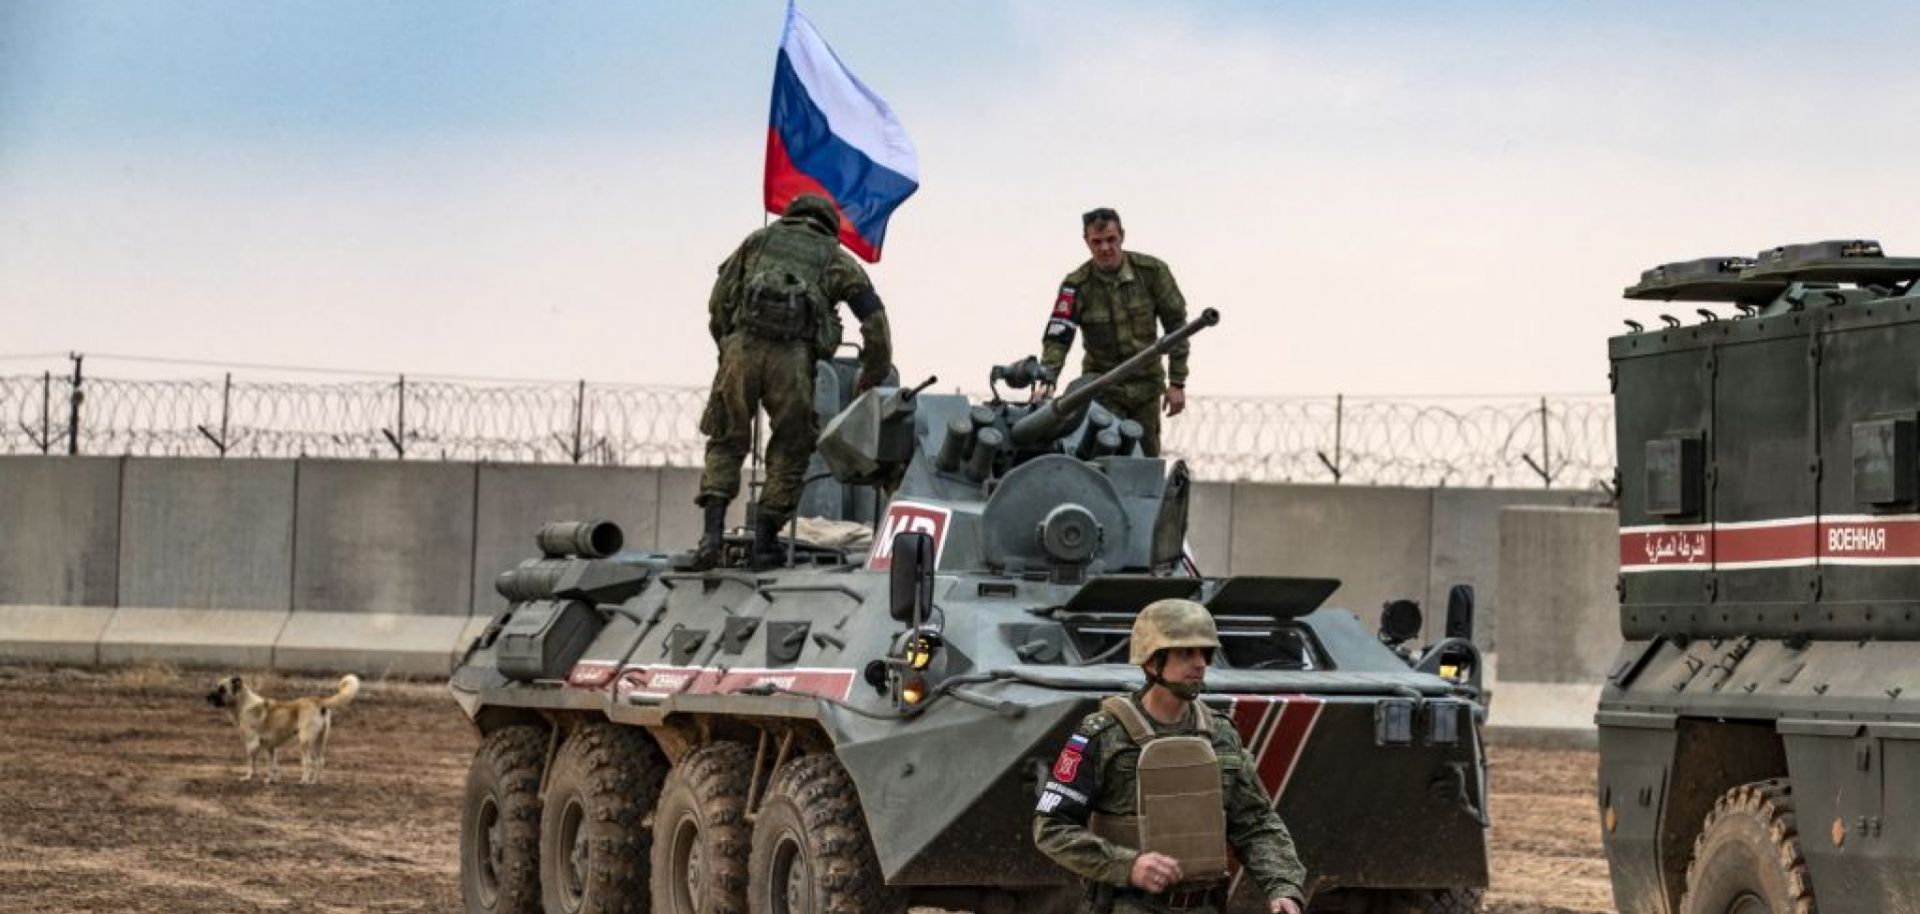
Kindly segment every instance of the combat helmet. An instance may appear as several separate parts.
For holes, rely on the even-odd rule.
[[[806,193],[794,197],[785,208],[781,215],[785,218],[806,222],[831,237],[837,237],[841,226],[841,217],[833,202],[818,194]]]
[[[1216,650],[1220,647],[1216,624],[1210,612],[1201,604],[1188,599],[1170,598],[1156,601],[1143,608],[1133,623],[1129,655],[1129,664],[1143,667],[1157,651],[1183,648],[1200,648]]]

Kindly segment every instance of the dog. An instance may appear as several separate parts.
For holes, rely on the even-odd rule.
[[[334,694],[324,697],[304,697],[288,701],[267,699],[254,692],[237,675],[220,680],[205,697],[212,706],[226,710],[242,734],[247,756],[247,769],[242,781],[251,781],[257,772],[257,760],[264,751],[270,761],[264,782],[272,783],[278,779],[278,750],[297,737],[301,754],[301,784],[317,784],[325,764],[325,749],[334,713],[352,701],[359,691],[360,679],[351,673],[342,677]]]

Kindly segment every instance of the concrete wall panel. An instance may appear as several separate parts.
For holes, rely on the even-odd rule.
[[[1603,493],[1577,491],[1476,489],[1438,489],[1433,491],[1432,559],[1429,590],[1422,605],[1426,612],[1425,638],[1431,640],[1443,635],[1448,590],[1453,584],[1470,583],[1476,590],[1475,640],[1484,649],[1497,650],[1498,615],[1500,603],[1499,568],[1499,517],[1502,508],[1518,505],[1572,506],[1591,507],[1600,504]]]
[[[292,607],[295,612],[358,612],[469,615],[473,604],[476,466],[470,464],[339,461],[302,461],[298,471]]]
[[[688,550],[695,546],[701,534],[702,512],[692,501],[698,493],[702,471],[698,468],[664,467],[659,469],[658,534],[657,549],[670,553]],[[728,520],[730,529],[744,524],[748,487],[743,484],[743,489],[730,506]],[[748,467],[743,466],[743,480],[748,476]]]
[[[116,605],[120,514],[121,459],[100,457],[0,456],[0,604],[78,605],[108,607]]]
[[[93,665],[99,661],[98,641],[116,612],[112,608],[70,606],[0,605],[0,662],[21,662]]]
[[[226,669],[258,668],[270,665],[274,646],[290,614],[284,611],[252,611],[225,609],[122,608],[116,611],[99,640],[99,661],[105,664],[155,662]]]
[[[1238,484],[1233,488],[1230,563],[1232,574],[1277,574],[1340,578],[1343,583],[1328,604],[1349,609],[1370,623],[1377,619],[1381,603],[1398,597],[1420,598],[1429,592],[1431,493],[1423,489],[1343,486]]]
[[[481,465],[478,474],[472,612],[490,616],[507,605],[493,588],[494,577],[525,559],[538,556],[533,537],[543,523],[562,520],[610,520],[618,523],[625,535],[626,548],[647,551],[658,547],[659,470],[652,468],[516,465]]]
[[[285,611],[290,607],[293,561],[295,462],[275,460],[133,459],[126,462],[122,497],[118,604],[122,606]]]
[[[1188,523],[1188,540],[1202,573],[1211,577],[1228,574],[1231,557],[1233,503],[1235,484],[1220,482],[1196,482],[1192,487]]]
[[[1615,585],[1618,572],[1618,516],[1610,509],[1526,507],[1505,507],[1499,515],[1499,585],[1502,603],[1499,672],[1503,681],[1554,683],[1598,683],[1621,646]]]
[[[373,680],[391,675],[418,676],[445,676],[451,673],[455,651],[466,645],[457,643],[473,620],[467,616],[364,613],[295,612],[291,615],[273,650],[273,666],[277,669],[338,675],[351,672]]]

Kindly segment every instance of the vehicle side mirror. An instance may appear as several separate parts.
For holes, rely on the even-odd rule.
[[[901,532],[894,537],[890,572],[890,614],[894,620],[915,625],[927,616],[931,608],[934,576],[934,552],[932,536],[923,532]]]
[[[1470,584],[1457,584],[1449,589],[1444,637],[1472,640],[1473,632],[1473,619],[1475,607],[1475,592]]]

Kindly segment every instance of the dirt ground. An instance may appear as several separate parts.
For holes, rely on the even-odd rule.
[[[22,914],[248,914],[252,912],[453,912],[460,907],[456,880],[459,798],[475,737],[442,688],[433,685],[370,682],[337,721],[324,783],[299,786],[297,753],[283,753],[281,784],[243,783],[240,740],[222,713],[202,700],[214,677],[152,668],[100,671],[0,668],[0,911]],[[1495,747],[1493,751],[1493,886],[1487,910],[1493,914],[1585,914],[1612,910],[1592,803],[1594,759],[1591,753]],[[273,698],[331,692],[332,681],[260,675],[257,687]]]

